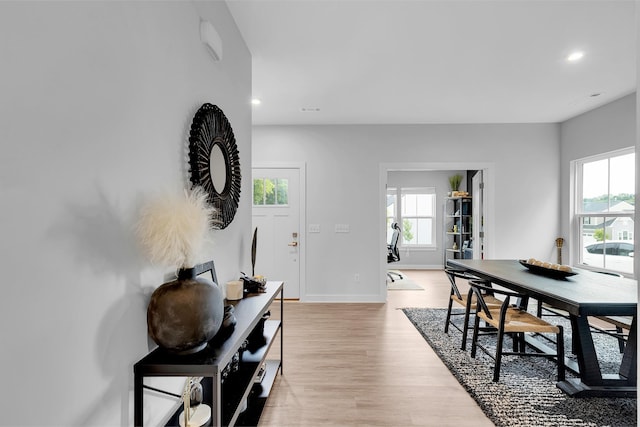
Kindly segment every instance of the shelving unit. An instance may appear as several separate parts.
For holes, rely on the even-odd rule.
[[[444,264],[445,266],[448,259],[459,259],[472,258],[472,249],[465,247],[465,241],[470,245],[472,234],[472,199],[469,195],[465,197],[448,197],[445,199],[444,214]]]
[[[267,282],[265,293],[253,294],[233,303],[235,316],[237,321],[233,333],[224,341],[216,342],[215,337],[203,351],[189,355],[175,355],[158,347],[134,365],[134,426],[143,426],[143,416],[144,378],[161,376],[194,377],[203,377],[202,381],[204,398],[203,402],[211,406],[212,416],[208,424],[214,426],[253,425],[257,424],[278,372],[282,374],[283,362],[282,358],[283,350],[282,328],[283,324],[283,282]],[[249,336],[262,321],[263,316],[279,293],[280,299],[280,320],[265,320],[263,337],[256,346],[250,344],[241,354],[238,369],[222,379],[223,370],[231,363],[234,357],[243,347]],[[266,359],[268,352],[279,335],[280,341],[279,359]],[[178,418],[181,409],[177,409],[166,425],[179,425]],[[259,371],[264,362],[267,371],[261,382],[255,382]],[[242,410],[245,398],[247,402],[246,410]]]

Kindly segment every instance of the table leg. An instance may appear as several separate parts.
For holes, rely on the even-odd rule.
[[[283,330],[284,324],[284,304],[283,306],[284,298],[284,283],[280,292],[280,375],[283,375],[283,362],[284,358],[283,354],[284,346],[284,334]]]
[[[216,369],[212,378],[212,396],[211,409],[212,425],[217,427],[222,426],[222,408],[220,403],[221,401],[221,373]]]
[[[586,316],[575,316],[571,315],[572,334],[577,336],[576,345],[576,353],[580,374],[580,379],[570,379],[560,382],[556,385],[569,395],[576,397],[596,397],[600,396],[621,397],[636,397],[636,378],[637,372],[636,363],[637,359],[635,329],[636,319],[633,320],[629,338],[629,344],[625,350],[619,375],[609,375],[603,376],[600,369],[589,325]]]
[[[626,378],[630,384],[637,385],[637,317],[633,316],[632,322],[624,352],[622,361],[619,373],[621,377]]]
[[[143,401],[142,403],[143,395],[143,377],[138,375],[134,375],[134,427],[142,427],[143,423]]]
[[[578,338],[575,342],[576,355],[580,372],[580,376],[583,383],[590,385],[602,385],[602,374],[599,365],[587,316],[577,316],[571,315],[572,334]]]

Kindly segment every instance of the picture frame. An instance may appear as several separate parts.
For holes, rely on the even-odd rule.
[[[217,275],[215,269],[214,261],[212,260],[207,262],[200,264],[195,265],[194,268],[197,277],[198,276],[210,272],[212,281],[217,285],[218,285]]]

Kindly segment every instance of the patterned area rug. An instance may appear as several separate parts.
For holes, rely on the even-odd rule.
[[[488,417],[498,426],[591,426],[637,426],[637,398],[571,398],[555,386],[557,369],[555,363],[545,358],[504,356],[501,369],[500,382],[492,383],[493,369],[493,360],[479,350],[475,359],[460,349],[461,333],[451,327],[448,335],[443,332],[446,309],[404,308],[403,311],[452,373],[476,401]],[[621,358],[616,340],[609,336],[598,334],[594,338],[603,373],[615,373]],[[571,329],[567,323],[565,329],[566,349],[570,349]],[[553,322],[562,323],[564,319],[554,319]],[[492,337],[483,337],[483,344]],[[567,378],[574,376],[568,371]]]

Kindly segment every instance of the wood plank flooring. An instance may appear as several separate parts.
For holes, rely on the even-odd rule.
[[[323,425],[346,426],[493,426],[491,422],[438,358],[400,309],[404,307],[446,307],[449,295],[448,281],[442,271],[411,271],[403,272],[414,281],[424,287],[424,291],[403,290],[389,291],[387,304],[328,304],[285,302],[284,345],[284,375],[278,378],[260,421],[260,426],[314,426]],[[279,315],[279,309],[273,309],[272,314]]]

